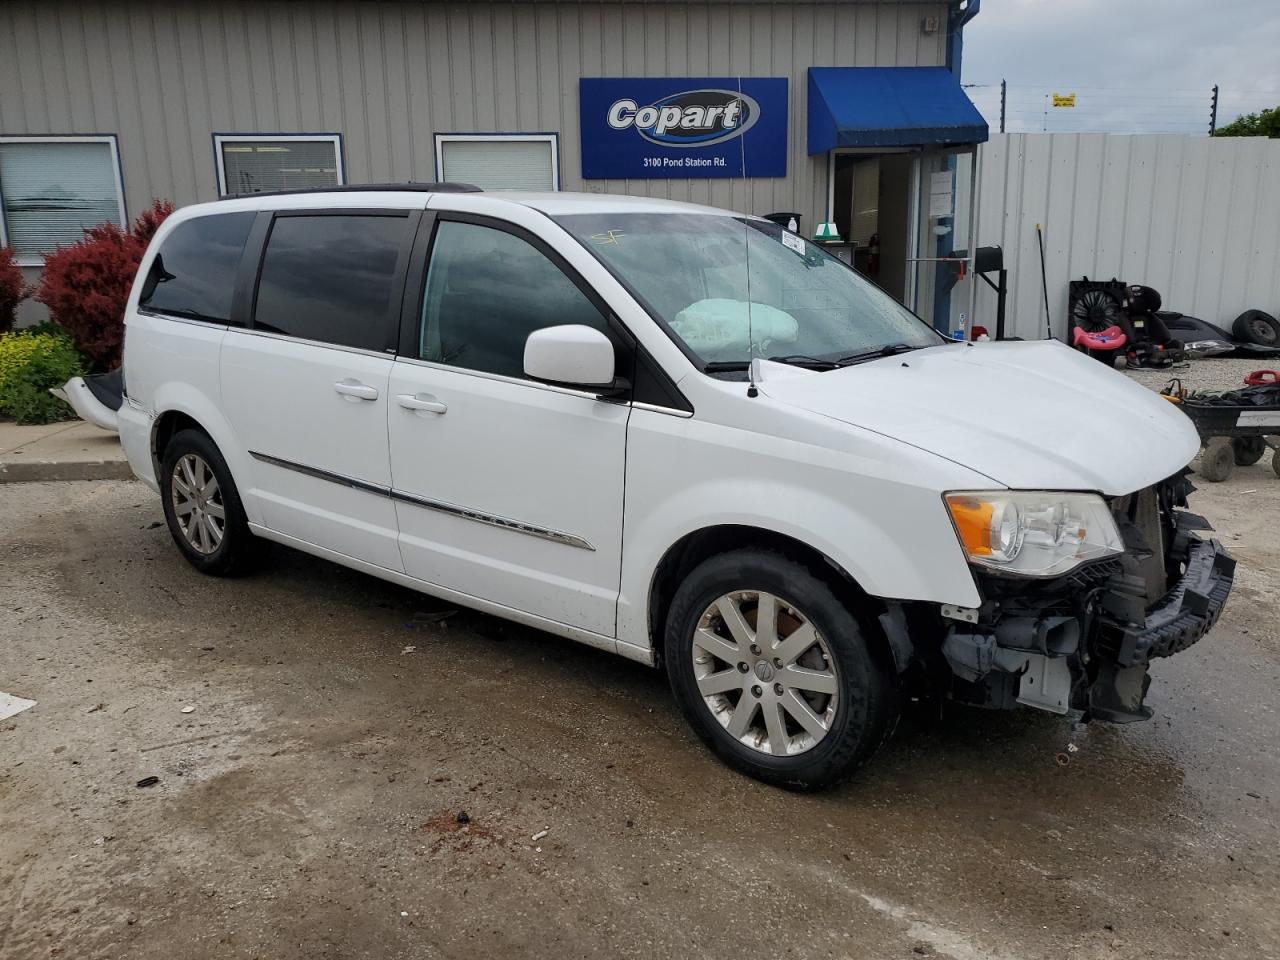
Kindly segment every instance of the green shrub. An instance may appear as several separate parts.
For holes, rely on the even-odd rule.
[[[14,418],[19,423],[36,424],[66,419],[74,414],[68,405],[48,392],[49,388],[61,386],[70,378],[83,373],[83,361],[69,337],[63,332],[47,326],[0,335],[0,414]]]

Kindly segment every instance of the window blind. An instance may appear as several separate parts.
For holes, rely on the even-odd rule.
[[[442,180],[469,183],[486,190],[513,190],[550,191],[555,189],[555,175],[552,145],[548,140],[503,140],[483,138],[474,140],[441,140]]]
[[[115,166],[110,145],[104,142],[0,142],[0,211],[3,215],[8,240],[18,258],[35,258],[60,246],[75,243],[83,237],[83,229],[107,221],[120,225],[120,200]]]
[[[220,145],[226,194],[245,194],[285,190],[320,188],[339,185],[337,151],[337,144],[331,140],[291,140],[287,141],[222,141]]]

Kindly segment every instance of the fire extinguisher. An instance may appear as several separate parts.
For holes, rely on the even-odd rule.
[[[871,235],[868,245],[867,275],[873,277],[878,277],[880,265],[880,243],[878,233]]]

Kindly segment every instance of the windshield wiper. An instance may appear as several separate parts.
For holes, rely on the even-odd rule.
[[[837,361],[825,360],[803,355],[770,356],[768,359],[773,362],[783,363],[808,368],[824,370],[835,369],[838,365]]]
[[[864,351],[847,356],[835,361],[834,365],[841,367],[873,359],[891,356],[923,348],[899,342]]]
[[[824,360],[804,355],[784,355],[765,358],[772,362],[781,363],[819,370],[827,370],[834,369],[839,365],[836,361]],[[703,368],[704,372],[710,373],[725,372],[737,372],[747,370],[750,365],[749,361],[713,361],[706,364]]]

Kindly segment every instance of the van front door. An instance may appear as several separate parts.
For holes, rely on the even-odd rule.
[[[535,329],[562,324],[587,324],[616,337],[600,305],[566,273],[567,265],[538,239],[502,222],[446,214],[436,223],[422,296],[411,303],[399,354],[391,372],[389,422],[392,474],[405,572],[422,580],[607,638],[613,638],[620,573],[627,404],[599,400],[592,392],[534,383],[523,374],[524,340]]]

